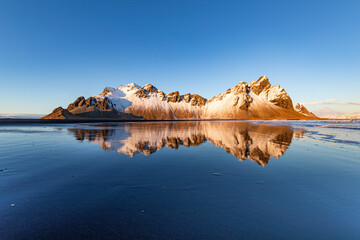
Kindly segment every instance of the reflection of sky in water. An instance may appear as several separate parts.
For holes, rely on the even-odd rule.
[[[307,137],[321,141],[325,143],[334,144],[341,144],[339,143],[350,144],[356,146],[360,146],[360,120],[319,120],[309,121],[303,120],[299,121],[287,120],[274,120],[270,121],[259,120],[255,121],[241,121],[246,122],[263,125],[265,124],[269,126],[288,126],[295,130],[298,129],[302,130],[306,129],[306,137]]]
[[[278,122],[264,125],[259,123],[214,121],[207,122],[88,124],[69,124],[18,126],[0,126],[0,239],[211,239],[358,239],[360,235],[358,224],[360,218],[359,161],[360,139],[358,130],[331,128],[324,128],[320,125],[295,123],[283,125]]]

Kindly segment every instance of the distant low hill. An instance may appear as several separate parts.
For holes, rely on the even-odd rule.
[[[38,119],[42,117],[44,115],[42,114],[0,114],[0,119],[2,118],[6,118],[23,119]]]

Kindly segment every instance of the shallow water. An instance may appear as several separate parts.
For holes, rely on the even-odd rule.
[[[299,122],[262,122],[212,121],[208,122],[172,122],[29,125],[0,126],[0,239],[194,239],[360,239],[360,131],[352,127],[359,123]]]

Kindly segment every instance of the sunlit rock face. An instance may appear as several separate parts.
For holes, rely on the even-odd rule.
[[[301,138],[304,133],[299,130],[294,130],[289,127],[258,125],[248,123],[216,122],[168,122],[156,123],[130,123],[122,124],[115,128],[104,125],[104,129],[69,129],[76,139],[80,141],[88,140],[99,145],[106,151],[113,151],[130,156],[140,153],[147,156],[166,147],[170,148],[177,149],[181,146],[190,147],[195,147],[207,141],[233,155],[241,161],[248,159],[257,162],[260,166],[265,166],[271,158],[278,158],[284,154],[289,147],[293,137]]]
[[[274,86],[270,84],[269,80],[266,76],[262,76],[256,81],[252,81],[249,85],[245,82],[241,82],[234,87],[221,94],[217,95],[208,101],[204,108],[202,118],[207,119],[300,119],[313,118],[317,116],[304,115],[300,112],[294,110],[292,100],[285,90],[278,85]]]
[[[87,98],[79,97],[67,107],[66,111],[59,111],[59,109],[42,118],[49,119],[94,118],[107,118],[159,120],[222,119],[307,119],[316,118],[314,114],[309,114],[302,108],[294,108],[291,98],[285,90],[278,85],[272,86],[267,77],[262,75],[258,80],[253,81],[249,84],[243,81],[230,88],[223,93],[217,95],[208,100],[197,94],[186,93],[182,96],[178,90],[167,94],[159,90],[151,84],[147,84],[141,87],[133,83],[123,86],[122,84],[117,88],[107,87],[98,95]]]
[[[72,116],[72,114],[66,109],[61,108],[63,107],[59,107],[57,108],[56,108],[48,115],[47,119],[64,119],[71,118]]]
[[[294,110],[304,115],[311,117],[316,117],[315,114],[314,114],[306,109],[306,107],[298,103],[297,104],[294,109],[296,109]]]

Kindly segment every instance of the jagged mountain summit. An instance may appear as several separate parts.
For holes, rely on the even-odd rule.
[[[241,82],[232,88],[223,93],[219,94],[208,100],[196,94],[189,93],[182,95],[177,91],[167,94],[150,84],[141,87],[133,83],[123,86],[122,84],[117,88],[106,87],[101,94],[87,98],[79,97],[65,109],[61,107],[56,108],[53,112],[42,118],[47,119],[82,119],[86,118],[113,119],[136,119],[159,120],[202,119],[311,119],[317,117],[300,104],[298,104],[294,107],[291,99],[285,90],[278,85],[274,86],[270,84],[269,80],[266,76],[262,76],[256,81],[252,81],[249,85],[245,82]]]

